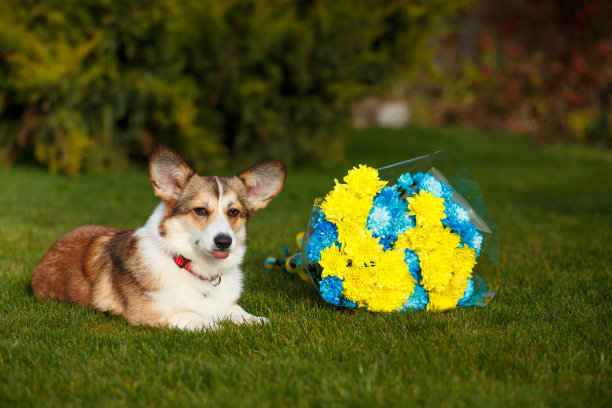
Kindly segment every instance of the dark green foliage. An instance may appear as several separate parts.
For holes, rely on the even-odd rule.
[[[131,155],[147,154],[155,143],[164,142],[186,150],[187,156],[200,166],[225,164],[226,156],[218,135],[208,130],[198,111],[198,88],[192,77],[182,74],[184,66],[168,27],[168,8],[162,3],[153,5],[149,2],[128,6],[122,1],[102,1],[50,0],[46,1],[5,1],[0,8],[0,91],[2,154],[8,160],[13,160],[25,151],[32,150],[34,157],[52,170],[76,174],[85,166],[93,170],[115,166]]]
[[[0,156],[9,162],[32,156],[53,170],[76,174],[84,168],[102,169],[119,165],[128,158],[144,158],[157,142],[178,147],[198,169],[207,171],[227,163],[229,158],[253,160],[280,156],[290,162],[317,159],[325,162],[342,160],[347,139],[350,104],[358,97],[393,82],[407,67],[428,61],[425,40],[438,31],[438,24],[461,7],[461,2],[432,1],[414,2],[369,0],[360,2],[289,0],[258,1],[244,0],[188,0],[184,1],[56,0],[32,1],[5,0],[0,7]]]

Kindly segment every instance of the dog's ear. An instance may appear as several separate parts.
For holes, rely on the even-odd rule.
[[[246,186],[247,194],[247,203],[249,207],[249,212],[251,216],[257,211],[264,208],[273,198],[279,194],[285,182],[287,171],[285,163],[279,160],[273,160],[258,164],[236,175]]]
[[[178,200],[183,188],[187,182],[195,173],[183,160],[178,154],[168,147],[159,145],[152,154],[149,163],[149,177],[154,190],[155,195],[159,197],[166,202],[172,202]]]

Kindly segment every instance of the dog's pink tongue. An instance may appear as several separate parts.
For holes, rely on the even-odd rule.
[[[228,257],[229,255],[229,253],[224,251],[214,251],[212,254],[214,258],[219,259],[224,259]]]

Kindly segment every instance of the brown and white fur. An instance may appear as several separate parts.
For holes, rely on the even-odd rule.
[[[240,266],[245,253],[247,240],[246,225],[250,217],[257,211],[265,207],[282,189],[286,176],[286,167],[282,161],[270,161],[259,164],[231,178],[211,176],[199,176],[171,149],[160,145],[152,154],[149,165],[150,180],[155,194],[162,200],[144,226],[136,230],[123,230],[100,226],[82,226],[64,236],[49,249],[33,272],[31,282],[36,297],[63,300],[123,315],[130,323],[173,327],[192,330],[216,328],[221,320],[229,320],[236,323],[265,323],[267,319],[249,314],[237,304],[243,289],[243,276]],[[178,255],[190,260],[190,272],[177,266],[174,259]]]

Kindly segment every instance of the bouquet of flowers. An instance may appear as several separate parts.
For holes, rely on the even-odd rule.
[[[458,306],[485,305],[494,294],[489,288],[494,269],[491,262],[497,260],[497,236],[490,214],[482,202],[480,189],[469,177],[466,169],[458,165],[451,153],[442,151],[430,155],[389,166],[378,170],[362,165],[350,170],[341,183],[336,180],[334,188],[325,197],[316,200],[303,241],[302,249],[305,268],[325,301],[338,306],[362,307],[372,311],[404,311],[409,309],[439,311],[449,310]]]

